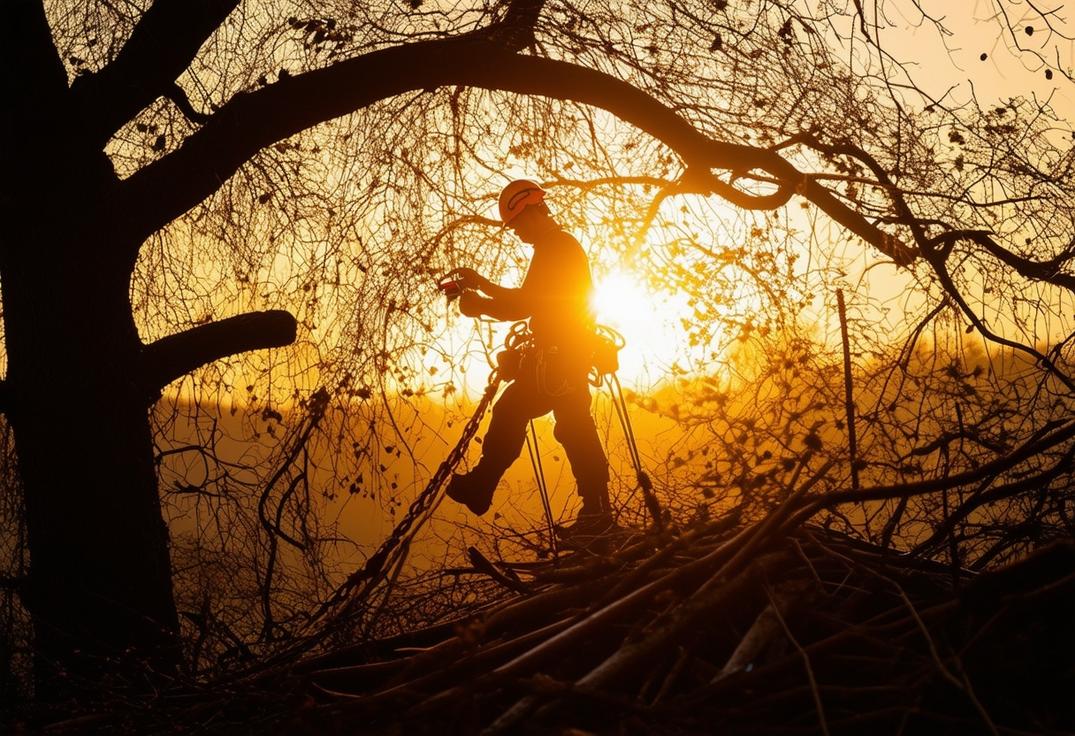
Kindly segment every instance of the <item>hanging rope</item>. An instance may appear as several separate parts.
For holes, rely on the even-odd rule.
[[[621,384],[614,370],[603,375],[603,379],[610,392],[615,410],[626,439],[629,456],[634,468],[639,487],[642,491],[645,504],[658,531],[662,531],[664,522],[662,512],[658,501],[653,491],[652,481],[644,470]]]
[[[498,354],[498,367],[493,370],[483,395],[474,413],[465,425],[459,441],[435,472],[425,488],[412,503],[407,512],[375,553],[368,558],[362,568],[351,574],[318,609],[309,620],[314,622],[346,600],[347,611],[362,602],[383,579],[387,571],[397,565],[408,546],[404,542],[417,532],[432,514],[440,500],[440,492],[466,454],[467,448],[476,435],[483,417],[495,398],[503,380],[512,380],[519,366],[505,365],[504,360],[519,355],[531,339],[527,323],[523,321],[512,325],[505,340],[505,350]],[[548,512],[551,519],[551,508]]]
[[[538,487],[543,506],[548,529],[550,551],[555,558],[558,553],[557,549],[555,528],[547,486],[542,465],[534,420],[529,421],[529,433],[526,437],[526,444],[535,476],[535,481]]]

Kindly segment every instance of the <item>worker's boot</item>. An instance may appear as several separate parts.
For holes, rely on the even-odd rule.
[[[608,532],[616,527],[611,514],[607,488],[605,487],[583,495],[583,505],[575,522],[562,530],[561,535],[567,538],[585,536],[599,536]]]
[[[457,502],[464,505],[473,513],[479,516],[484,514],[490,508],[497,481],[491,482],[480,473],[473,471],[466,474],[453,474],[446,491],[447,496]]]

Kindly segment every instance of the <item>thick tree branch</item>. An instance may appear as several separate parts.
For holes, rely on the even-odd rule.
[[[209,362],[248,351],[292,344],[296,335],[296,319],[289,313],[281,309],[262,312],[253,312],[198,326],[182,332],[162,338],[146,346],[143,356],[142,380],[151,392],[158,392],[167,384]]]
[[[127,211],[145,213],[147,220],[134,224],[136,236],[146,237],[216,191],[242,164],[266,146],[312,126],[406,92],[461,85],[569,100],[601,108],[656,137],[678,153],[696,173],[718,168],[741,174],[760,168],[780,181],[780,190],[769,198],[774,207],[786,200],[789,190],[802,194],[839,223],[901,264],[909,263],[915,252],[836,199],[827,189],[798,170],[774,151],[710,139],[648,93],[607,74],[566,62],[521,55],[503,45],[502,37],[490,31],[461,37],[409,44],[378,51],[284,80],[259,91],[233,98],[178,150],[131,176],[123,186],[131,203]],[[736,201],[731,185],[713,186],[717,192]],[[744,191],[743,202],[757,203]]]
[[[0,24],[0,98],[3,111],[0,116],[0,170],[9,181],[18,180],[18,189],[25,192],[56,192],[57,182],[52,160],[64,160],[66,140],[62,134],[67,92],[67,74],[51,37],[51,31],[40,0],[15,0],[4,4],[3,20]],[[25,215],[10,188],[5,188],[0,204],[0,216],[8,225]],[[0,237],[0,259],[6,260],[6,256],[18,247],[6,234]]]
[[[130,38],[113,61],[98,72],[79,77],[72,86],[75,108],[82,111],[83,133],[94,146],[103,146],[116,131],[136,114],[159,97],[170,95],[173,83],[188,66],[205,41],[238,4],[238,0],[156,0],[137,24]]]
[[[824,143],[811,133],[801,133],[780,146],[782,147],[796,143],[802,143],[821,153],[831,155],[842,155],[854,158],[867,166],[891,198],[896,214],[895,221],[907,226],[911,230],[916,243],[922,248],[926,247],[926,239],[922,221],[913,214],[907,204],[901,189],[895,185],[888,173],[874,157],[860,147],[848,141],[832,144]]]

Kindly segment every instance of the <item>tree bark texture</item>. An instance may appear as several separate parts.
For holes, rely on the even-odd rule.
[[[53,233],[78,242],[72,244],[45,239],[33,243],[1,273],[12,404],[8,414],[14,433],[25,500],[31,570],[26,602],[34,618],[39,688],[64,671],[75,687],[82,676],[90,687],[102,669],[130,673],[147,662],[157,669],[175,664],[177,619],[172,592],[167,530],[161,516],[148,413],[152,397],[138,378],[142,346],[134,326],[128,294],[128,277],[100,254],[111,246],[101,233]],[[58,251],[67,251],[67,259],[50,258]],[[101,657],[129,660],[103,663]]]

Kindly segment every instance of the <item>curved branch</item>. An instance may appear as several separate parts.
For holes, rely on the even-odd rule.
[[[926,260],[937,276],[941,286],[981,335],[989,341],[1008,347],[1032,357],[1054,375],[1070,390],[1075,392],[1075,381],[1070,377],[1049,357],[1032,347],[1004,337],[991,330],[971,307],[958,289],[949,272],[943,256],[937,252],[929,252]]]
[[[81,109],[83,117],[81,133],[95,146],[103,146],[114,133],[132,117],[159,97],[171,95],[172,85],[188,66],[203,44],[238,4],[238,0],[156,0],[139,21],[125,45],[113,61],[98,72],[79,77],[72,86],[71,92],[76,109]]]
[[[504,45],[504,37],[489,29],[469,35],[409,44],[365,54],[322,69],[291,77],[258,91],[233,98],[177,150],[129,177],[121,187],[130,203],[127,212],[142,213],[142,221],[129,223],[138,242],[216,191],[245,162],[264,147],[317,124],[353,112],[375,102],[407,92],[459,85],[567,100],[602,108],[656,138],[678,153],[690,169],[706,173],[717,167],[741,174],[760,168],[780,181],[778,192],[761,200],[776,207],[794,192],[806,197],[837,222],[900,264],[912,262],[917,253],[835,198],[828,189],[802,173],[772,150],[710,139],[671,109],[641,89],[607,74],[567,62],[522,55]],[[712,187],[720,195],[756,205],[760,202],[726,184]]]
[[[1075,421],[1069,421],[1058,426],[1054,425],[1046,431],[1037,433],[1029,440],[1007,454],[983,463],[972,469],[952,475],[903,484],[876,486],[855,491],[841,490],[803,499],[796,506],[812,514],[822,509],[850,502],[876,501],[905,498],[956,488],[978,482],[1011,470],[1026,461],[1075,437]]]
[[[787,181],[780,182],[776,191],[768,194],[752,194],[739,189],[732,184],[723,181],[715,176],[709,175],[705,179],[711,192],[715,193],[735,205],[743,209],[754,210],[766,210],[775,209],[786,204],[796,192],[797,189],[802,189],[803,184],[794,185]],[[693,172],[688,170],[686,178],[689,180]],[[800,182],[805,182],[807,177],[803,174]]]
[[[1048,485],[1062,474],[1070,470],[1075,453],[1075,447],[1069,447],[1062,457],[1054,464],[1038,474],[1027,476],[1011,483],[973,494],[946,516],[942,522],[927,539],[918,544],[907,553],[913,557],[927,552],[946,539],[951,532],[972,513],[982,506],[1019,495],[1028,491],[1043,491],[1048,489]]]
[[[295,341],[297,326],[296,319],[289,313],[280,309],[261,312],[252,312],[194,327],[186,331],[162,338],[145,347],[142,362],[142,381],[154,395],[169,383],[205,364],[226,357],[253,350],[284,346]]]
[[[1022,257],[998,244],[988,232],[979,230],[956,230],[940,234],[930,241],[930,247],[943,251],[962,239],[978,244],[993,256],[1026,278],[1037,281],[1043,281],[1075,292],[1075,276],[1061,271],[1061,267],[1072,259],[1072,253],[1068,252],[1045,261],[1037,261]]]
[[[190,101],[184,90],[177,83],[172,83],[164,93],[164,96],[175,104],[182,114],[191,122],[199,125],[206,123],[209,119],[209,115],[196,111]]]

